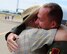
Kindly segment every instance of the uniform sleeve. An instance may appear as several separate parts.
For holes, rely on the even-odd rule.
[[[39,30],[35,33],[32,35],[31,42],[32,46],[30,47],[32,47],[32,51],[33,51],[44,46],[45,44],[50,45],[51,45],[53,41],[57,30],[55,29],[47,30],[41,29]]]

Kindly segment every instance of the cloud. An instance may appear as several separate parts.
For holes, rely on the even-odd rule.
[[[61,5],[62,9],[66,11],[67,11],[67,6],[65,5]]]
[[[63,1],[67,2],[67,0],[60,0]]]

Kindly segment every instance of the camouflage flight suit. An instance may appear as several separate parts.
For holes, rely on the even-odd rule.
[[[67,41],[57,41],[53,42],[53,43],[50,48],[48,52],[48,54],[67,54]]]

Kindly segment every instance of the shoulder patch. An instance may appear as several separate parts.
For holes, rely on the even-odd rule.
[[[60,54],[60,49],[58,48],[52,48],[49,52],[49,54]]]

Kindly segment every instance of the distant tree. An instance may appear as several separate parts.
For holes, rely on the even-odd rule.
[[[65,25],[67,21],[67,20],[62,20],[62,24],[64,24]]]
[[[21,15],[21,13],[19,11],[17,14]]]
[[[67,26],[67,21],[65,25]]]
[[[1,12],[10,13],[9,11],[5,10],[4,10]]]

